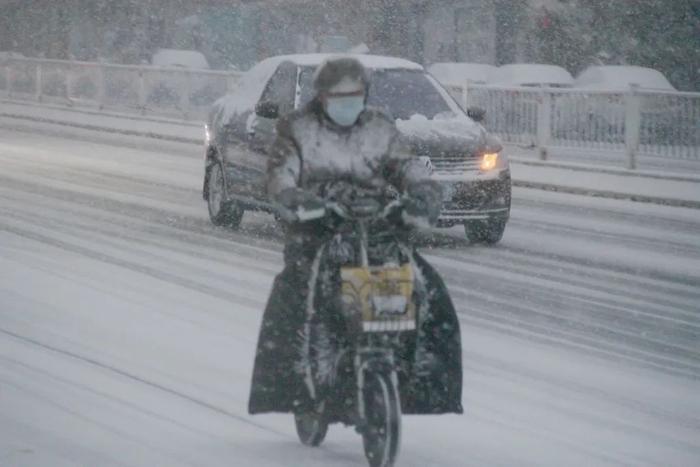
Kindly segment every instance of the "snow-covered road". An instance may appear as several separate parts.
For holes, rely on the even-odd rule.
[[[242,233],[212,227],[200,194],[202,163],[198,148],[168,144],[142,150],[115,143],[87,142],[0,129],[0,466],[366,466],[358,434],[334,425],[321,449],[304,448],[297,442],[290,415],[249,416],[246,411],[249,380],[260,317],[274,274],[281,268],[280,237],[268,215],[247,215]],[[405,417],[399,466],[534,465],[700,465],[700,211],[516,189],[512,217],[502,244],[495,247],[467,246],[458,228],[442,233],[424,250],[446,280],[461,315],[464,349],[464,416]]]

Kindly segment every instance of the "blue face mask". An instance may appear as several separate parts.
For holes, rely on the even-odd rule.
[[[342,97],[329,97],[326,101],[326,105],[325,110],[330,119],[340,126],[347,127],[352,126],[357,120],[360,114],[365,109],[365,100],[364,96],[346,96]]]

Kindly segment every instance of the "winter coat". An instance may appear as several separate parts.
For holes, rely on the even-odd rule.
[[[285,189],[298,187],[317,192],[325,182],[344,180],[365,188],[383,188],[389,184],[403,192],[410,184],[425,181],[430,174],[401,144],[394,122],[379,111],[365,110],[353,128],[342,129],[326,118],[319,101],[312,101],[306,108],[278,121],[276,142],[272,146],[268,168],[268,190],[272,199]],[[249,413],[274,412],[292,412],[309,397],[298,368],[300,359],[300,335],[305,323],[309,281],[313,261],[316,253],[328,237],[319,224],[295,224],[288,231],[284,254],[286,267],[276,278],[263,318],[257,347],[249,405]],[[403,358],[410,361],[417,354],[433,356],[430,371],[419,376],[410,372],[399,374],[403,413],[462,413],[461,398],[462,378],[460,333],[458,320],[446,287],[435,270],[415,251],[412,258],[427,290],[425,313],[420,322],[416,348],[408,348]],[[333,300],[320,300],[316,306],[322,308]]]
[[[268,193],[273,200],[285,188],[299,187],[315,192],[324,182],[344,180],[365,188],[383,188],[390,184],[400,191],[404,190],[412,183],[429,180],[429,173],[425,165],[420,163],[401,142],[395,123],[386,115],[376,110],[368,109],[361,114],[356,124],[349,129],[340,128],[326,117],[319,100],[313,100],[307,107],[280,120],[277,127],[277,137],[271,148],[268,169]]]

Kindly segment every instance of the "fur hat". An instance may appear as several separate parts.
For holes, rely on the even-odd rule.
[[[314,88],[317,94],[328,92],[353,92],[359,87],[364,88],[366,94],[369,87],[369,80],[367,72],[363,65],[357,59],[350,57],[334,57],[326,60],[319,66],[314,75]]]

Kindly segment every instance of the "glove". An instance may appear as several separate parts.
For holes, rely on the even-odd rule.
[[[441,209],[441,204],[442,195],[440,186],[434,181],[427,180],[409,185],[407,191],[407,197],[403,204],[405,213],[412,217],[426,218],[429,224],[433,225],[437,222]]]
[[[277,201],[286,208],[292,210],[296,210],[300,207],[303,207],[307,209],[312,209],[322,207],[324,206],[324,201],[319,197],[313,193],[297,187],[284,189],[277,195]]]
[[[312,212],[321,210],[325,210],[325,204],[324,200],[313,193],[297,187],[284,189],[277,195],[277,202],[284,208],[279,210],[279,215],[285,220],[289,222],[296,221],[305,219],[300,219],[301,214],[300,211],[307,212]]]

